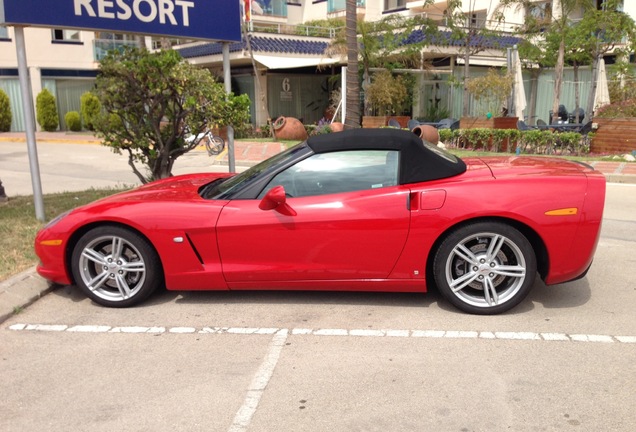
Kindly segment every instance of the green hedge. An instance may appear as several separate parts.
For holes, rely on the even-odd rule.
[[[481,149],[487,151],[500,152],[505,150],[511,153],[540,154],[575,154],[579,155],[589,153],[590,149],[590,144],[593,134],[582,135],[575,132],[554,132],[550,130],[542,130],[536,129],[525,131],[521,131],[514,129],[501,129],[476,128],[472,129],[460,129],[452,131],[448,129],[439,130],[441,141],[449,147],[461,149]]]
[[[86,92],[81,96],[80,101],[80,107],[81,117],[84,125],[86,129],[90,130],[94,130],[94,126],[101,113],[101,104],[97,96],[90,92]]]
[[[0,89],[0,132],[9,132],[11,128],[12,118],[12,114],[9,97],[4,91]]]
[[[36,114],[37,120],[42,129],[48,132],[57,131],[59,124],[59,120],[56,103],[56,99],[48,89],[43,89],[38,95],[36,99]]]
[[[71,111],[66,113],[65,117],[65,121],[67,129],[71,131],[77,132],[81,131],[81,123],[80,116],[79,112],[75,111]]]

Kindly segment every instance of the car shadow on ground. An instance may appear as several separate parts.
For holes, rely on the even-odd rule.
[[[544,284],[540,279],[534,285],[526,300],[519,306],[522,306],[527,303],[541,303],[545,309],[564,309],[580,307],[588,303],[592,295],[590,284],[586,277],[579,280],[567,283],[548,286]]]
[[[316,305],[320,304],[331,305],[335,304],[369,306],[428,307],[439,300],[438,293],[361,292],[321,291],[294,291],[290,290],[272,291],[182,291],[178,292],[170,291],[160,294],[161,298],[165,294],[177,296],[175,303],[194,304],[265,304]]]
[[[307,291],[277,290],[257,291],[172,291],[162,288],[138,305],[134,306],[138,308],[154,306],[167,303],[211,305],[218,304],[299,304],[336,304],[393,306],[406,307],[427,307],[441,300],[436,290],[424,293],[374,292]],[[69,299],[74,302],[89,301],[79,287],[72,285],[59,286],[53,291],[54,295]]]
[[[164,288],[159,290],[135,308],[144,308],[169,303],[207,305],[230,304],[312,305],[332,305],[336,304],[347,305],[427,308],[434,305],[447,312],[463,314],[444,299],[434,286],[426,293],[377,292],[308,291],[273,290],[263,291],[170,291]],[[540,279],[535,283],[527,298],[518,306],[504,314],[509,315],[522,314],[533,310],[537,302],[547,309],[562,309],[579,307],[587,303],[591,298],[591,289],[587,278],[572,282],[547,287]],[[52,293],[76,302],[88,301],[86,297],[78,287],[70,285],[57,287]]]

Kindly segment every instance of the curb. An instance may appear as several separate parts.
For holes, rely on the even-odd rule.
[[[37,274],[34,267],[31,268],[8,279],[0,282],[0,324],[16,314],[20,310],[32,304],[43,296],[56,289],[57,285],[51,284]]]
[[[82,140],[69,138],[67,139],[58,138],[46,139],[40,138],[35,141],[40,141],[50,143],[67,144],[90,145],[101,145],[101,141],[97,140]],[[25,143],[28,141],[24,138],[0,137],[0,142]]]

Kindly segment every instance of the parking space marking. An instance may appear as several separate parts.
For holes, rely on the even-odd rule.
[[[286,335],[299,335],[347,337],[386,337],[417,338],[472,339],[503,340],[575,342],[636,344],[636,336],[626,335],[574,334],[547,332],[525,332],[481,331],[422,330],[388,329],[375,330],[369,329],[352,329],[330,328],[313,329],[307,328],[286,328],[220,327],[163,327],[121,326],[114,327],[102,325],[91,325],[29,324],[22,323],[10,325],[8,329],[14,331],[28,331],[88,333],[99,333],[160,334],[164,333],[175,334],[228,334],[251,335],[279,335],[282,331]]]
[[[239,409],[228,432],[241,432],[246,431],[257,408],[261,398],[269,382],[280,357],[281,352],[286,342],[288,335],[288,329],[279,329],[274,335],[269,345],[267,353],[261,365],[253,378],[242,406]]]

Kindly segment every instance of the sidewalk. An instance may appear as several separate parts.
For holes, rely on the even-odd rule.
[[[235,152],[235,162],[236,166],[245,167],[250,167],[286,149],[285,145],[277,142],[252,142],[240,140],[234,142]],[[89,133],[55,132],[36,132],[36,141],[39,142],[73,144],[88,145],[99,145],[102,141]],[[0,142],[22,142],[26,143],[26,137],[25,133],[8,132],[10,133],[0,133]],[[228,165],[227,142],[226,149],[219,155],[214,157],[214,165]],[[204,151],[204,146],[199,146],[195,151]]]
[[[249,167],[282,151],[286,148],[283,144],[275,142],[253,142],[240,140],[235,142],[235,165],[241,167]],[[592,161],[591,165],[607,177],[608,182],[636,184],[636,163],[605,161]],[[39,142],[77,144],[91,144],[95,145],[102,143],[99,139],[88,133],[54,132],[36,132],[36,140]],[[26,142],[26,134],[10,132],[8,133],[0,133],[0,142]],[[227,145],[226,150],[214,158],[214,165],[228,165]],[[200,146],[195,151],[204,151],[204,147]]]

